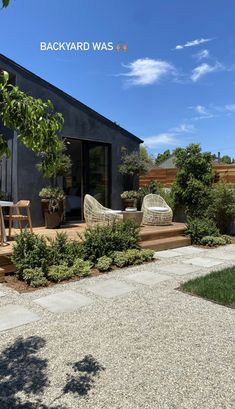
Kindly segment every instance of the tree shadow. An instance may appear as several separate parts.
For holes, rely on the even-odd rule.
[[[63,390],[64,393],[72,393],[78,396],[84,396],[88,394],[91,389],[95,384],[95,379],[94,381],[95,376],[99,375],[100,372],[106,369],[91,355],[86,355],[82,360],[77,362],[72,365],[73,371],[74,369],[75,374],[71,375],[72,374],[67,374],[67,382]]]
[[[49,386],[49,381],[46,372],[48,361],[37,356],[37,352],[45,346],[46,342],[42,337],[33,336],[25,339],[22,337],[18,337],[14,343],[14,344],[6,348],[0,355],[0,409],[49,409],[48,407],[44,405],[38,396],[43,392],[45,388]],[[21,397],[22,394],[28,397],[26,402],[25,398]],[[51,407],[50,409],[60,409],[59,407],[53,408]]]

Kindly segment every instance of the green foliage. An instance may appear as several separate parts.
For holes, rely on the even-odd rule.
[[[48,162],[45,167],[43,162],[42,162],[37,165],[37,168],[45,177],[49,178],[53,178],[56,176],[66,176],[69,172],[71,168],[72,164],[71,160],[69,156],[65,154],[61,154],[60,156],[55,157],[53,161],[52,162]]]
[[[91,264],[88,260],[84,261],[84,260],[80,258],[76,258],[73,264],[70,268],[70,270],[72,274],[72,276],[78,276],[82,277],[89,276],[91,273]]]
[[[121,194],[121,198],[124,199],[136,199],[140,198],[140,193],[139,191],[135,191],[129,190],[131,191],[125,191]]]
[[[112,254],[113,262],[116,266],[121,267],[128,266],[126,265],[140,264],[144,262],[152,260],[154,255],[154,251],[150,249],[130,249],[126,251],[117,251]]]
[[[212,165],[213,161],[213,155],[208,152],[202,152],[199,144],[192,144],[185,148],[177,148],[174,152],[176,159],[176,165],[178,169],[177,177],[172,189],[173,191],[174,201],[176,205],[185,205],[188,216],[193,217],[199,217],[203,216],[205,211],[207,208],[210,201],[210,191],[214,177]]]
[[[222,155],[221,162],[224,164],[233,164],[235,162],[234,158],[232,158],[228,155],[224,155],[223,157]]]
[[[64,190],[58,187],[54,187],[48,186],[43,188],[42,189],[39,193],[39,197],[43,198],[44,199],[52,199],[59,200],[59,201],[64,199],[65,197]]]
[[[68,267],[66,263],[63,264],[53,265],[49,267],[47,275],[48,279],[55,282],[58,282],[69,279],[73,276],[73,273],[71,269],[69,268]]]
[[[202,238],[200,244],[211,247],[222,245],[230,244],[231,243],[231,239],[230,237],[225,235],[222,235],[218,237],[212,236],[206,236]]]
[[[21,234],[17,236],[13,249],[11,260],[15,265],[17,269],[17,274],[20,279],[24,278],[23,277],[23,271],[26,269],[33,269],[37,267],[41,267],[43,272],[46,272],[48,263],[48,260],[50,260],[50,250],[44,237],[33,234],[25,230]]]
[[[23,272],[23,280],[27,282],[31,287],[41,287],[46,286],[48,285],[48,281],[45,276],[45,274],[42,269],[43,268],[37,267],[33,268],[35,269],[29,268],[25,269]]]
[[[112,268],[111,267],[113,261],[112,258],[105,256],[101,256],[103,257],[98,258],[96,265],[96,268],[100,271],[105,272],[103,271],[108,271]]]
[[[128,265],[129,259],[128,261],[128,257],[125,251],[117,251],[112,254],[113,262],[117,267],[121,267],[120,268],[125,266]]]
[[[159,153],[156,158],[155,160],[155,164],[157,165],[161,165],[160,164],[171,156],[170,150],[168,149],[166,150],[162,153]]]
[[[215,222],[217,226],[222,234],[228,233],[232,222],[235,220],[235,190],[221,181],[213,186],[213,189],[211,190],[210,203],[207,212],[208,217],[212,218]]]
[[[155,251],[151,249],[142,249],[141,252],[141,256],[143,261],[151,261],[153,259]]]
[[[150,166],[153,165],[154,165],[154,159],[152,155],[149,155],[148,151],[146,146],[142,144],[141,146],[140,144],[139,153],[141,158],[147,162]]]
[[[84,234],[84,241],[83,245],[84,251],[84,257],[90,260],[95,263],[97,259],[103,256],[107,256],[110,257],[114,251],[121,251],[126,250],[132,248],[138,248],[139,238],[139,228],[136,224],[131,221],[127,221],[123,223],[113,223],[112,225],[104,226],[100,226],[100,225],[87,229]]]
[[[130,176],[137,175],[141,175],[146,174],[150,167],[150,164],[148,160],[144,159],[141,155],[139,151],[134,151],[128,154],[127,150],[124,147],[122,150],[122,159],[121,157],[122,162],[120,166],[119,167],[119,172],[124,175],[132,175]]]
[[[208,218],[198,218],[196,219],[189,219],[187,224],[186,233],[186,234],[190,236],[193,244],[201,244],[201,241],[203,237],[208,236],[213,236],[217,237],[221,235],[214,221]]]
[[[205,276],[199,277],[182,284],[181,287],[184,290],[200,296],[204,298],[218,302],[222,304],[227,305],[235,306],[235,267],[230,267],[232,268],[227,268],[220,271],[213,272]]]
[[[10,2],[10,0],[2,0],[2,7],[4,8],[8,7],[8,6]]]
[[[64,167],[66,160],[63,153],[64,146],[59,137],[59,133],[62,129],[64,120],[60,113],[55,112],[53,104],[50,100],[44,101],[39,98],[34,98],[21,91],[18,86],[14,86],[9,83],[9,74],[5,71],[1,71],[0,82],[0,118],[5,126],[16,131],[19,142],[42,157],[41,168],[42,173],[46,176],[56,176],[61,168],[61,162]],[[10,155],[9,147],[7,145],[6,140],[1,134],[0,143],[0,151],[1,155]]]

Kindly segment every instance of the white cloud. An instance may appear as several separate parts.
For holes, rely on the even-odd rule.
[[[189,41],[182,45],[176,45],[175,50],[179,50],[187,47],[191,47],[195,46],[212,41],[214,39],[212,38],[200,38],[202,39],[198,39],[191,41]]]
[[[217,72],[222,70],[225,68],[218,62],[214,65],[213,66],[206,63],[204,63],[200,65],[193,69],[191,77],[191,79],[193,82],[197,82],[200,78],[208,74],[213,72]]]
[[[206,106],[198,105],[194,107],[193,107],[198,114],[203,115],[207,115],[205,116],[209,115],[209,113],[207,109],[204,107]]]
[[[144,138],[144,143],[150,148],[152,148],[164,145],[179,145],[178,137],[180,134],[191,133],[195,131],[195,127],[191,124],[187,124],[183,123],[178,126],[167,131],[167,132]]]
[[[225,110],[229,111],[230,112],[235,112],[235,104],[227,104],[229,105],[225,105]]]
[[[195,131],[195,128],[193,124],[188,124],[184,123],[182,124],[181,124],[177,127],[171,129],[172,132],[179,133],[190,133]]]
[[[177,145],[177,142],[173,133],[162,133],[157,135],[144,138],[144,142],[147,146],[152,148],[156,146],[163,145]]]
[[[206,49],[204,49],[200,51],[193,56],[199,61],[201,61],[203,59],[209,58],[209,54],[210,55],[208,50]]]
[[[165,61],[161,60],[157,60],[146,58],[142,59],[138,59],[124,66],[124,67],[129,69],[128,73],[119,74],[122,76],[129,77],[129,79],[125,82],[130,85],[139,85],[141,86],[153,84],[158,82],[164,77],[171,75],[175,75],[176,71],[173,65]]]

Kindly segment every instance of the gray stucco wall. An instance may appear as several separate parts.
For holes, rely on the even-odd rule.
[[[0,67],[10,72],[16,76],[16,83],[24,92],[35,97],[39,97],[45,100],[50,99],[53,103],[57,111],[62,113],[65,122],[61,136],[83,140],[103,142],[111,145],[111,204],[112,208],[121,208],[121,203],[120,195],[123,189],[123,177],[118,171],[118,167],[120,163],[121,150],[122,146],[126,146],[129,151],[138,149],[140,140],[132,136],[123,130],[88,109],[71,98],[44,81],[28,72],[5,62],[0,58]],[[31,200],[32,204],[32,213],[34,226],[43,224],[38,193],[47,182],[36,169],[37,158],[33,153],[17,142],[16,136],[12,131],[7,131],[10,145],[13,150],[11,158],[6,161],[2,177],[2,186],[6,188],[8,193],[11,193],[14,200],[27,199]]]

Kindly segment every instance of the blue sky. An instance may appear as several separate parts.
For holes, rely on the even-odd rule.
[[[9,8],[0,11],[0,31],[1,45],[0,52],[52,83],[135,134],[144,140],[150,151],[155,154],[162,151],[195,142],[201,143],[203,149],[235,156],[235,3],[230,0],[192,0],[165,1],[159,0],[118,0],[87,0],[83,2],[76,0],[12,0]],[[127,51],[95,51],[91,48],[87,51],[40,51],[40,42],[86,42],[90,44],[95,41],[127,44]]]

